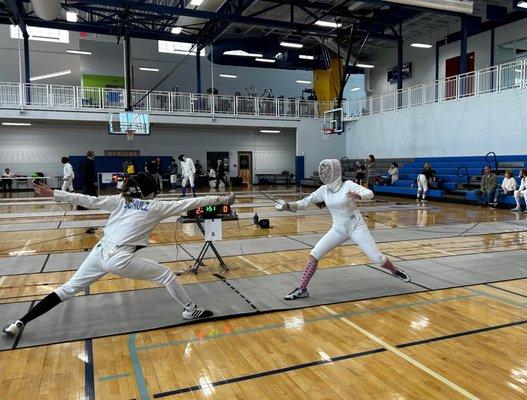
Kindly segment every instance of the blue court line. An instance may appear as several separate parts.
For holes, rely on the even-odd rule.
[[[128,348],[132,363],[134,372],[134,376],[136,384],[139,394],[141,400],[148,400],[149,398],[148,390],[146,384],[140,361],[135,343],[136,339],[136,333],[128,335]]]
[[[328,320],[332,320],[344,317],[348,317],[365,315],[400,309],[409,308],[416,306],[435,304],[442,303],[447,301],[460,300],[484,295],[484,293],[471,293],[473,294],[455,296],[447,298],[431,300],[423,300],[410,303],[406,303],[383,307],[365,310],[340,313],[333,315],[326,315],[304,320],[304,323],[310,323]],[[141,351],[179,345],[185,345],[196,342],[230,336],[235,336],[267,330],[274,329],[279,329],[284,327],[283,323],[276,323],[253,328],[244,329],[227,333],[216,333],[200,338],[194,337],[194,338],[171,341],[142,346],[135,349]]]
[[[105,376],[99,377],[98,380],[100,382],[104,382],[116,380],[128,377],[131,375],[127,372],[119,374]]]

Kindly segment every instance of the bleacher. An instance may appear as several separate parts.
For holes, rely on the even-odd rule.
[[[510,169],[518,182],[519,171],[527,166],[527,155],[495,156],[491,154],[491,157],[483,156],[455,157],[437,157],[417,158],[411,162],[404,163],[399,169],[401,178],[394,185],[388,186],[374,185],[374,191],[379,194],[386,194],[415,197],[417,188],[415,182],[417,176],[423,167],[425,162],[430,162],[436,173],[436,177],[445,181],[440,189],[429,189],[428,198],[440,200],[475,202],[474,190],[478,190],[484,166],[489,165],[494,171],[498,167],[498,186],[502,183],[504,170]],[[515,205],[513,196],[506,196],[499,202],[503,205]]]

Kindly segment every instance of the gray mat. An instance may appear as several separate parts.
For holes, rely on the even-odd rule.
[[[396,264],[405,270],[412,276],[412,281],[431,289],[439,289],[451,287],[523,278],[527,277],[527,252],[523,250],[489,253],[445,257],[430,259],[399,262]]]
[[[18,344],[18,348],[126,333],[182,324],[181,309],[164,288],[157,288],[96,295],[75,297],[51,310],[49,314],[32,322],[24,332]],[[247,314],[255,310],[223,282],[210,282],[205,284],[193,284],[185,286],[191,297],[203,304],[207,304],[217,315],[230,315]],[[6,342],[12,343],[13,339],[3,337],[0,341],[0,348],[5,348]],[[21,315],[6,306],[6,315]],[[12,305],[19,311],[22,303]],[[24,303],[23,312],[27,311],[28,303]]]
[[[6,275],[25,274],[38,273],[42,268],[47,257],[46,253],[40,255],[22,256],[14,257],[10,257],[0,258],[0,276]]]
[[[299,301],[286,301],[283,297],[297,286],[302,272],[298,272],[237,279],[228,281],[249,299],[259,310],[264,311],[299,308],[310,306],[399,294],[420,292],[425,290],[415,285],[405,283],[398,279],[389,276],[382,272],[366,266],[352,266],[317,270],[315,279],[311,281],[309,288],[310,297]]]
[[[291,302],[283,300],[283,295],[296,286],[301,272],[286,273],[228,280],[228,282],[212,282],[185,285],[192,297],[201,304],[209,306],[222,318],[259,311],[272,311],[297,308],[424,291],[421,285],[434,289],[527,277],[527,251],[511,251],[511,252],[445,257],[438,259],[402,262],[398,264],[410,273],[415,284],[406,284],[380,270],[366,266],[337,267],[318,271],[310,286],[311,296],[307,299]],[[181,318],[179,309],[163,288],[140,290],[75,297],[51,311],[47,316],[33,321],[23,334],[18,347],[24,347],[141,331],[180,324],[184,322]],[[16,318],[27,311],[29,302],[0,305],[0,315],[7,320]],[[0,350],[12,347],[13,340],[2,336],[0,340]],[[231,287],[238,291],[240,296]]]
[[[30,231],[37,230],[57,229],[60,222],[42,222],[40,223],[32,223],[10,224],[0,224],[0,232]]]

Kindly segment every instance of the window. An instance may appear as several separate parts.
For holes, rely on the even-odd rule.
[[[64,30],[36,27],[28,27],[27,28],[29,36],[29,40],[42,41],[54,42],[59,43],[69,43],[69,32]],[[11,38],[16,39],[23,39],[22,33],[19,27],[12,25],[10,29]]]
[[[498,46],[498,63],[501,63],[515,61],[527,58],[527,38],[523,38],[515,41],[503,44]]]
[[[180,54],[184,55],[188,55],[191,49],[193,49],[190,55],[195,56],[196,54],[196,49],[194,48],[194,44],[188,43],[168,41],[158,40],[158,51],[161,53]],[[205,51],[203,48],[200,52],[200,56],[205,56]]]

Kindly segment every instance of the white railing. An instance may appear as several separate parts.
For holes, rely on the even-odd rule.
[[[527,59],[525,59],[475,71],[426,83],[357,100],[352,100],[344,102],[346,118],[354,118],[409,108],[425,106],[429,104],[455,100],[464,98],[484,95],[490,93],[503,91],[511,89],[527,89]]]
[[[155,91],[149,93],[145,90],[131,90],[131,101],[134,106],[134,110],[155,114],[200,115],[220,115],[230,117],[242,117],[249,116],[263,118],[282,118],[286,119],[311,118],[323,118],[324,112],[336,108],[336,102],[332,102],[276,98],[265,98]],[[120,88],[100,88],[37,84],[22,84],[6,82],[0,82],[0,108],[27,108],[45,110],[117,111],[125,109],[125,90]]]
[[[438,80],[357,100],[344,101],[342,105],[347,119],[354,119],[365,116],[460,99],[513,89],[527,89],[527,59],[525,59]],[[194,115],[211,116],[273,118],[293,119],[304,118],[322,118],[325,112],[337,107],[337,102],[325,101],[299,100],[292,98],[266,98],[156,91],[149,93],[144,90],[131,90],[131,99],[135,110],[158,114]],[[116,111],[124,109],[125,93],[121,88],[99,88],[38,84],[22,84],[6,82],[0,82],[0,108],[25,108],[47,110]]]

